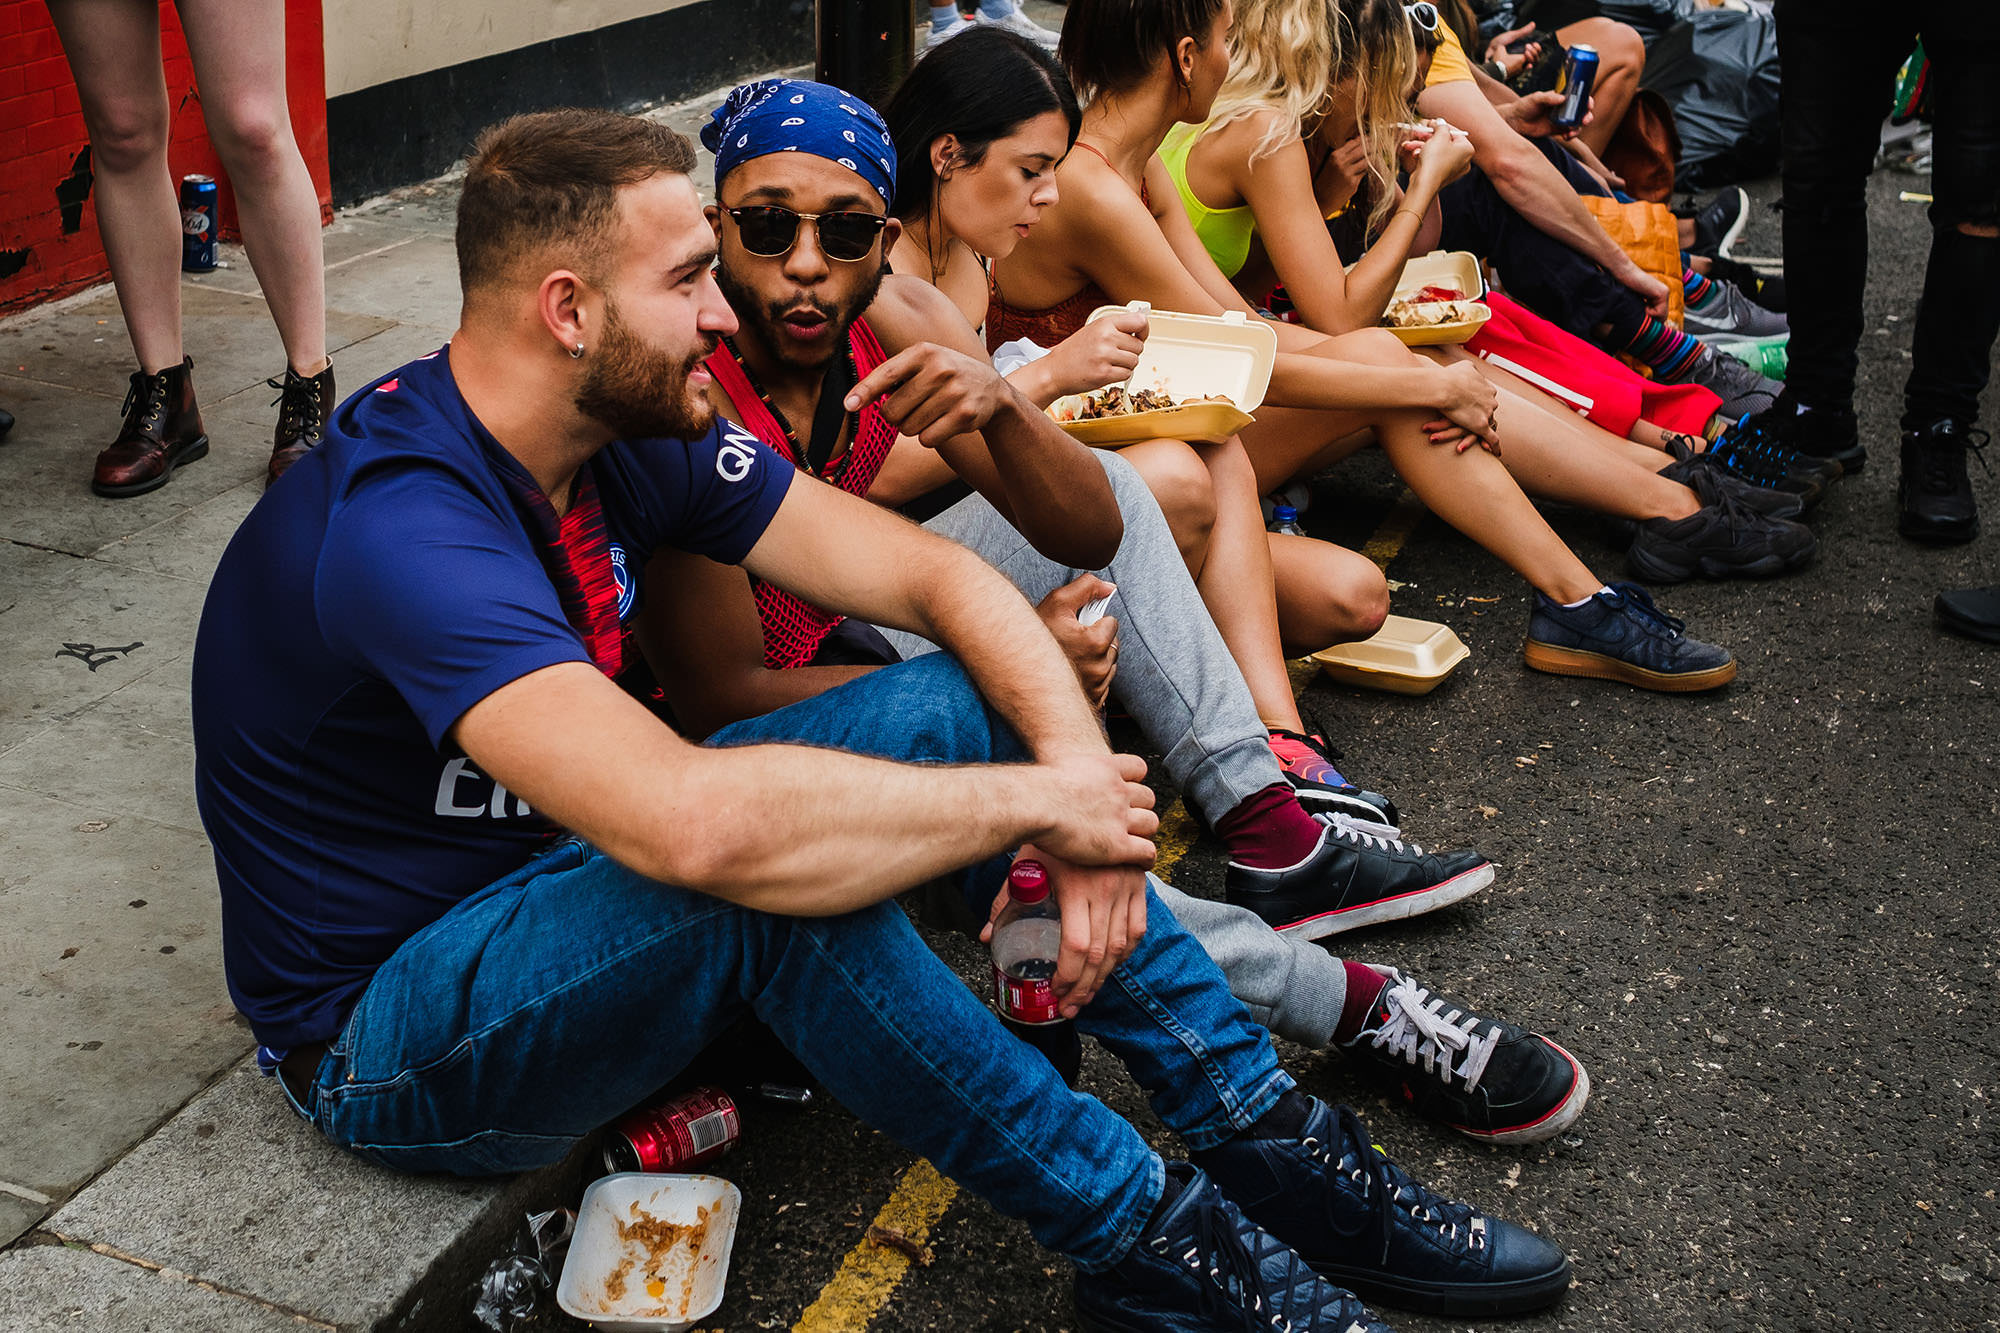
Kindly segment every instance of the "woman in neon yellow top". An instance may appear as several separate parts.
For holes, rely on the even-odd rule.
[[[1472,149],[1464,135],[1441,120],[1413,126],[1409,100],[1423,73],[1406,5],[1386,0],[1240,0],[1232,37],[1232,69],[1205,124],[1179,127],[1161,154],[1201,241],[1246,299],[1257,302],[1280,281],[1303,323],[1322,333],[1339,334],[1380,325],[1405,261],[1434,242],[1436,192],[1470,167]],[[1641,419],[1628,441],[1578,416],[1528,382],[1455,348],[1430,350],[1438,359],[1470,361],[1502,390],[1544,407],[1534,435],[1592,463],[1555,484],[1532,459],[1522,476],[1537,492],[1617,515],[1679,519],[1700,508],[1688,486],[1657,475],[1670,461],[1661,427]],[[1368,207],[1377,238],[1350,271],[1329,235],[1323,218],[1345,207]],[[1394,185],[1399,165],[1410,171],[1407,192]],[[1300,457],[1302,471],[1326,460]]]
[[[1294,298],[1304,322],[1325,333],[1340,333],[1379,325],[1406,256],[1430,247],[1439,232],[1434,210],[1437,191],[1470,168],[1473,149],[1466,136],[1439,121],[1406,136],[1412,53],[1406,45],[1373,62],[1356,58],[1361,48],[1353,33],[1343,54],[1326,5],[1243,0],[1232,36],[1232,71],[1205,125],[1177,125],[1159,151],[1197,234],[1222,272],[1253,302],[1279,280],[1258,230],[1263,223],[1286,250],[1293,230],[1308,229],[1324,237],[1323,220],[1367,204],[1382,235],[1350,273],[1343,273],[1337,252],[1324,280],[1303,285],[1307,303]],[[1411,168],[1409,189],[1398,190],[1394,168],[1399,158]],[[1357,185],[1370,177],[1375,188],[1357,200]],[[1309,186],[1314,208],[1308,214],[1301,182]]]

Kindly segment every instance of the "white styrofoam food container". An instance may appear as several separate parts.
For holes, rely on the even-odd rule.
[[[1334,646],[1312,656],[1330,678],[1349,684],[1409,695],[1428,694],[1453,673],[1470,655],[1469,649],[1448,625],[1391,614],[1386,616],[1382,627],[1371,639]]]
[[[585,1192],[556,1293],[560,1309],[601,1329],[670,1333],[691,1328],[721,1304],[742,1199],[736,1185],[715,1176],[617,1172],[593,1182]],[[620,1226],[645,1218],[693,1229],[656,1251],[637,1238],[621,1239]],[[649,1292],[649,1281],[659,1282],[660,1295]]]
[[[1466,251],[1433,251],[1407,261],[1394,289],[1393,300],[1411,297],[1427,285],[1457,287],[1467,301],[1477,301],[1487,294],[1487,287],[1477,257]],[[1392,332],[1407,345],[1419,346],[1463,343],[1475,335],[1491,314],[1490,308],[1480,304],[1470,319],[1420,328],[1392,328]]]
[[[1277,353],[1276,333],[1266,321],[1237,310],[1214,316],[1155,311],[1142,301],[1125,306],[1104,306],[1092,312],[1090,322],[1136,309],[1149,317],[1148,335],[1137,365],[1124,384],[1131,390],[1164,389],[1179,398],[1225,395],[1229,403],[1199,403],[1164,411],[1148,412],[1063,423],[1065,431],[1086,444],[1111,445],[1161,437],[1218,442],[1250,422],[1267,389]]]

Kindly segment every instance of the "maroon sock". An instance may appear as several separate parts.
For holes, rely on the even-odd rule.
[[[1304,811],[1288,783],[1278,783],[1264,788],[1242,802],[1217,821],[1215,828],[1233,862],[1255,869],[1281,869],[1297,865],[1313,852],[1325,830]]]
[[[1388,983],[1388,976],[1367,965],[1348,960],[1342,960],[1346,976],[1346,994],[1341,1016],[1332,1036],[1332,1045],[1343,1045],[1355,1039],[1361,1031],[1375,1004]]]

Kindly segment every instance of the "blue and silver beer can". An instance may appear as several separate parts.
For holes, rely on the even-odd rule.
[[[183,233],[183,270],[187,272],[208,272],[217,268],[218,188],[213,176],[190,174],[182,179],[180,193],[180,202]]]
[[[1556,91],[1563,95],[1563,101],[1551,118],[1551,123],[1562,131],[1572,131],[1581,127],[1588,112],[1600,58],[1595,48],[1587,45],[1577,45],[1568,48]]]

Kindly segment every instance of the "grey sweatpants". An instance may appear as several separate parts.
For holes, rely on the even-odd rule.
[[[1124,521],[1124,538],[1110,565],[1095,572],[1118,588],[1108,611],[1119,618],[1119,656],[1111,692],[1164,756],[1166,772],[1211,825],[1246,798],[1284,779],[1244,680],[1202,601],[1158,503],[1134,468],[1113,452],[1092,450],[1109,477]],[[1317,945],[1280,936],[1248,910],[1163,888],[1162,899],[1223,969],[1235,994],[1270,1031],[1303,1044],[1324,1047],[1337,1024],[1346,995],[1342,963]],[[933,517],[924,527],[980,554],[1034,603],[1083,572],[1045,559],[984,497],[974,494]],[[932,643],[902,630],[882,631],[905,660],[937,649]]]

